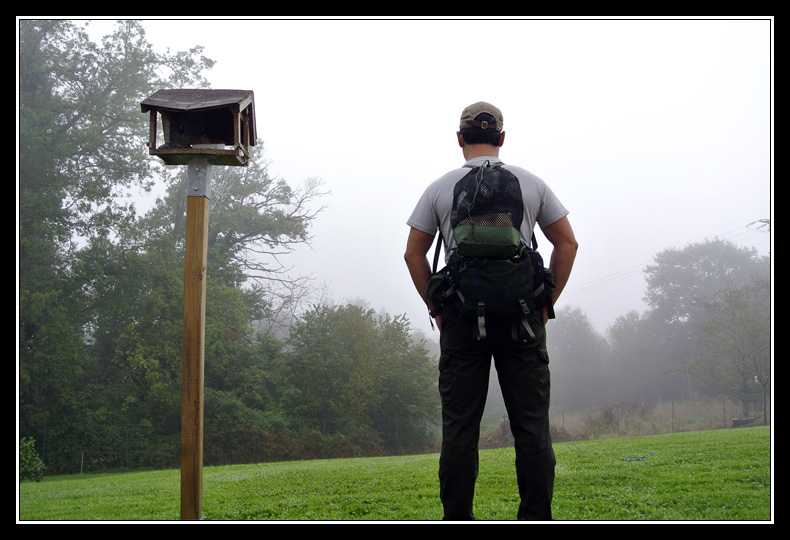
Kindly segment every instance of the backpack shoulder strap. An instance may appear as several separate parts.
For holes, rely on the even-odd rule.
[[[438,263],[440,252],[443,242],[443,236],[440,229],[438,232],[438,236],[433,262],[433,267],[432,272],[435,274],[437,271]]]

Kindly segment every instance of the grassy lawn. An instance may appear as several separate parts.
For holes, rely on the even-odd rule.
[[[722,520],[763,521],[772,520],[770,432],[767,426],[555,444],[557,475],[555,486],[554,518],[561,521],[718,521]],[[203,512],[205,520],[424,521],[441,519],[437,474],[438,455],[345,459],[212,467],[204,468]],[[38,483],[19,483],[19,520],[116,521],[179,520],[180,471],[178,470],[49,477]],[[478,520],[513,521],[518,503],[513,448],[482,451],[475,510]]]

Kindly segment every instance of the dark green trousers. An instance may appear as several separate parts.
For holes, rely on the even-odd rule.
[[[551,520],[551,504],[554,481],[555,460],[549,430],[550,377],[544,327],[538,314],[529,321],[537,339],[525,343],[526,334],[522,329],[514,340],[512,321],[486,320],[486,340],[477,340],[476,322],[459,318],[451,309],[445,309],[442,321],[439,385],[442,407],[442,443],[439,469],[440,495],[444,509],[444,520],[474,520],[473,499],[479,464],[478,447],[480,424],[487,396],[490,367],[493,358],[515,442],[515,463],[520,501],[517,517],[523,520]]]

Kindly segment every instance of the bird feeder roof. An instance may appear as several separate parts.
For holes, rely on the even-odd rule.
[[[192,111],[197,110],[229,107],[237,104],[241,111],[253,102],[253,92],[248,90],[182,89],[160,89],[141,102],[142,112],[146,112],[151,109],[178,111]]]

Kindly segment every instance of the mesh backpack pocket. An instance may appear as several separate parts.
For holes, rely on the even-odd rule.
[[[457,251],[461,255],[469,257],[510,257],[517,254],[521,241],[520,229],[523,216],[523,203],[520,185],[516,176],[498,164],[493,166],[485,165],[471,170],[454,187],[451,223]]]

